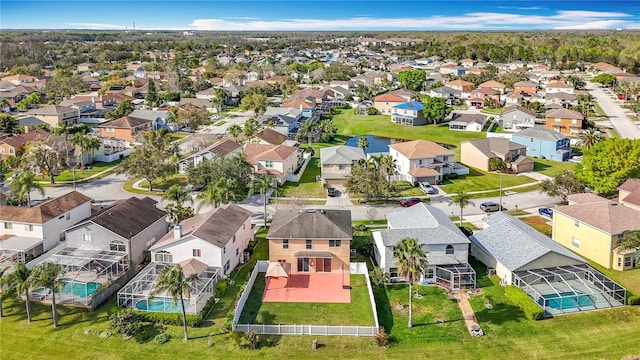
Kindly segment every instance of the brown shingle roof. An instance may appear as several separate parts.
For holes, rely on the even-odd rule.
[[[292,209],[278,210],[275,214],[271,226],[267,235],[267,239],[352,239],[351,212],[348,210]]]
[[[484,139],[472,140],[466,142],[471,144],[488,157],[491,158],[499,154],[504,155],[508,153],[513,150],[520,149],[526,149],[526,146],[513,142],[503,138],[486,138]]]
[[[488,80],[490,81],[487,81],[478,85],[479,88],[505,88],[507,87],[503,84],[497,81],[493,80]]]
[[[554,109],[546,112],[546,118],[557,118],[574,119],[578,119],[582,120],[583,119],[583,115],[579,112],[563,108],[558,108],[560,109]]]
[[[608,200],[596,194],[592,193],[580,193],[576,194],[571,194],[567,196],[567,200],[571,205],[576,204],[581,204],[597,202],[607,202]]]
[[[402,96],[390,93],[386,93],[386,94],[379,95],[374,98],[375,103],[376,102],[396,102],[401,103],[406,102],[406,99]]]
[[[525,113],[535,117],[538,116],[536,112],[532,110],[530,110],[519,105],[512,105],[504,108],[500,115],[503,116],[503,115],[512,111],[516,111],[517,110]]]
[[[634,191],[639,188],[640,188],[640,179],[633,178],[629,178],[631,179],[628,179],[618,187],[618,190],[628,191],[630,192]]]
[[[454,155],[453,152],[431,141],[419,140],[404,142],[391,145],[389,146],[396,150],[409,159],[416,159],[431,158],[442,155]]]
[[[198,275],[202,273],[208,266],[208,265],[194,258],[190,258],[192,259],[187,259],[179,263],[182,268],[184,275],[187,276],[194,274]]]
[[[140,199],[135,197],[128,198],[130,199],[121,200],[97,213],[92,216],[87,220],[95,223],[129,240],[160,219],[164,217],[166,213],[155,206],[156,202],[149,198]]]
[[[295,147],[280,145],[256,144],[245,144],[243,151],[246,156],[249,163],[255,163],[260,160],[272,160],[281,161],[287,158],[299,149]]]
[[[27,133],[13,136],[3,139],[0,143],[4,143],[13,147],[17,148],[28,142],[33,141],[39,141],[48,138],[50,134],[46,131],[41,129],[36,129],[38,130],[31,131]]]
[[[151,123],[151,120],[133,117],[127,116],[106,122],[98,126],[100,128],[110,127],[111,128],[124,128],[128,129]]]
[[[69,113],[77,113],[77,110],[75,109],[62,106],[51,105],[41,108],[28,110],[28,114],[33,115],[57,115]]]
[[[620,234],[626,231],[631,231],[640,230],[640,212],[629,207],[621,205],[614,201],[598,201],[596,202],[582,203],[574,205],[569,205],[557,207],[554,211],[565,215],[601,230],[612,235]]]
[[[92,201],[90,198],[76,191],[72,191],[64,195],[41,203],[32,207],[23,207],[3,205],[0,206],[0,219],[8,221],[12,221],[28,223],[44,223],[65,213],[83,204]]]
[[[287,140],[287,136],[276,131],[270,128],[266,128],[261,131],[255,135],[257,137],[269,143],[269,144],[278,145],[282,144],[283,142]]]
[[[180,224],[182,227],[182,238],[188,235],[192,235],[221,248],[225,246],[232,238],[247,219],[251,216],[251,212],[235,204],[227,204],[203,214],[200,214],[188,219],[183,220]],[[176,241],[173,232],[170,232],[150,248],[155,249]]]
[[[305,99],[295,99],[284,103],[279,107],[286,108],[305,108],[314,107],[316,103],[314,103],[309,100]]]

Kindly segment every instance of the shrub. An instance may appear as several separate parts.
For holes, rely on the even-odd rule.
[[[367,231],[367,229],[366,225],[362,224],[358,224],[353,227],[354,232],[355,231]]]
[[[221,298],[225,293],[227,289],[228,285],[228,279],[222,279],[222,280],[218,282],[216,286],[215,293],[214,297],[219,298]]]
[[[366,111],[368,115],[378,115],[379,113],[377,109],[373,107],[368,107]]]
[[[158,344],[160,345],[165,343],[169,340],[170,336],[166,334],[162,333],[155,336],[154,341]]]
[[[376,335],[374,335],[374,339],[377,345],[381,347],[385,347],[388,345],[389,341],[389,336],[386,332],[384,328],[385,327],[380,327]]]
[[[113,334],[109,331],[103,331],[99,333],[98,336],[99,337],[103,339],[105,339],[111,337]]]
[[[629,296],[627,300],[628,305],[640,305],[640,296]]]
[[[513,302],[516,305],[523,311],[526,318],[533,320],[539,320],[543,319],[544,315],[544,311],[523,291],[519,288],[513,285],[505,287],[505,292],[507,295]]]
[[[109,318],[109,327],[110,327],[120,334],[128,336],[134,336],[139,333],[143,326],[142,317],[138,314],[132,309],[127,308],[112,314]]]
[[[181,312],[179,313],[146,312],[145,312],[135,312],[141,316],[144,321],[151,322],[158,324],[180,326],[182,326],[182,316]],[[201,314],[187,314],[187,326],[193,327],[197,327],[201,326],[205,322]]]
[[[446,175],[445,174],[445,178],[450,180],[459,178],[457,173],[451,173]]]

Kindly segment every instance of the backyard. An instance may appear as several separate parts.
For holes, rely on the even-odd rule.
[[[466,192],[489,190],[495,190],[499,189],[500,179],[500,174],[495,172],[487,172],[473,168],[469,168],[470,171],[468,175],[459,176],[458,178],[450,180],[444,180],[441,187],[447,194],[453,194],[460,190],[464,190]],[[520,176],[508,174],[504,174],[502,177],[502,188],[526,184],[535,182],[534,180],[526,176]]]

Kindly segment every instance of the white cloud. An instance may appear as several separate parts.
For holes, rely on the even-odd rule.
[[[514,13],[486,12],[473,12],[455,16],[435,16],[416,18],[388,18],[356,17],[340,19],[318,19],[304,18],[267,20],[259,19],[229,18],[195,19],[190,25],[194,30],[261,31],[278,30],[282,31],[299,30],[355,30],[378,29],[399,30],[403,29],[412,30],[488,30],[511,29],[601,29],[624,28],[637,28],[640,24],[629,20],[630,14],[617,12],[571,11],[559,11],[549,15],[533,15]]]
[[[95,23],[70,23],[69,25],[79,29],[85,29],[106,30],[118,30],[123,29],[127,26],[111,24]]]

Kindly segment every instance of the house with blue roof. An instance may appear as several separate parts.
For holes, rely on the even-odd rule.
[[[571,158],[572,152],[569,138],[559,132],[542,128],[529,128],[513,134],[511,141],[523,145],[527,147],[527,155],[561,162],[566,161]]]
[[[417,101],[410,101],[403,103],[399,104],[392,107],[391,121],[396,124],[402,125],[413,126],[424,125],[428,123],[424,116],[424,108],[423,104]]]
[[[424,203],[420,203],[413,206],[391,213],[387,215],[387,229],[372,231],[374,242],[374,254],[377,264],[385,273],[389,273],[392,281],[405,281],[398,272],[394,256],[394,247],[405,238],[415,238],[426,253],[428,265],[420,279],[423,284],[436,283],[455,291],[465,287],[475,288],[476,274],[474,270],[468,263],[469,247],[470,241],[444,212],[439,209]]]

